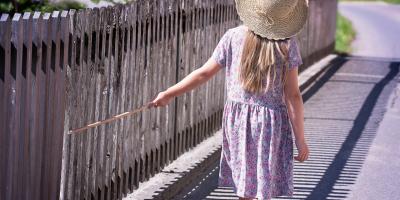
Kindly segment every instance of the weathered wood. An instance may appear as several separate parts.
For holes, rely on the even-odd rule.
[[[50,174],[47,172],[50,172],[50,163],[46,160],[51,156],[49,151],[50,141],[53,139],[51,134],[52,128],[52,111],[53,109],[52,104],[54,100],[49,98],[54,94],[52,89],[55,88],[50,84],[54,84],[54,81],[52,81],[54,74],[51,68],[52,62],[52,57],[51,53],[52,47],[52,40],[51,36],[52,32],[52,28],[51,13],[43,13],[42,34],[42,63],[41,68],[43,75],[43,88],[40,88],[42,91],[41,97],[44,104],[42,108],[43,110],[43,116],[42,120],[43,129],[38,130],[42,136],[42,152],[41,150],[42,158],[41,178],[44,186],[49,184]],[[40,198],[44,199],[49,198],[48,188],[42,187],[40,188],[41,194]]]
[[[29,178],[29,165],[30,161],[29,152],[29,147],[30,143],[29,138],[29,118],[23,117],[24,116],[30,116],[31,94],[31,77],[32,73],[30,73],[31,59],[31,24],[31,13],[24,13],[22,19],[24,29],[22,37],[23,46],[22,49],[22,55],[21,86],[21,116],[20,120],[21,126],[21,138],[20,151],[19,165],[22,166],[21,170],[24,175],[22,177],[20,174],[20,180],[22,184],[21,190],[25,192],[21,192],[21,198],[25,198],[30,195]]]
[[[62,120],[57,127],[58,127],[60,132],[63,136],[59,141],[61,146],[57,148],[61,149],[60,155],[62,159],[59,164],[61,178],[57,181],[60,185],[59,190],[62,197],[65,190],[65,180],[66,176],[65,172],[66,170],[62,163],[65,163],[67,159],[66,153],[69,152],[68,146],[69,148],[68,140],[66,135],[68,128],[67,123],[65,123],[65,112],[67,105],[66,97],[67,99],[66,91],[66,87],[67,69],[69,54],[68,56],[70,46],[69,45],[69,37],[70,33],[69,28],[69,15],[68,11],[64,11],[61,13],[60,30],[60,38],[61,42],[60,51],[60,71],[59,75],[60,85],[59,99],[60,105],[58,109],[58,113],[60,116],[60,120]]]
[[[156,53],[157,57],[156,62],[156,69],[157,77],[155,86],[156,86],[155,92],[154,96],[157,96],[159,92],[165,90],[165,89],[162,83],[163,81],[162,77],[163,75],[163,66],[161,52],[162,44],[160,40],[161,32],[161,13],[160,0],[157,0],[155,8],[156,8],[155,13],[156,20],[155,31],[155,40],[157,44]],[[162,162],[161,153],[161,147],[164,141],[163,136],[166,129],[165,124],[165,108],[156,111],[156,128],[155,126],[156,136],[155,154],[154,174],[160,173],[161,169]]]
[[[21,130],[21,123],[20,118],[23,107],[19,105],[23,102],[21,102],[22,76],[22,57],[23,49],[22,43],[23,33],[22,14],[15,14],[12,19],[12,23],[11,48],[11,64],[10,68],[11,82],[11,91],[10,93],[12,102],[11,102],[11,112],[9,116],[11,120],[11,124],[10,147],[9,158],[10,170],[9,168],[10,177],[12,177],[11,184],[11,189],[12,193],[11,197],[18,199],[23,197],[18,191],[22,191],[23,182],[22,177],[18,175],[19,171],[23,171],[23,166],[21,166],[21,159],[23,159],[23,155],[21,150],[23,142],[23,134]]]
[[[61,16],[59,11],[54,11],[51,15],[51,35],[49,35],[51,40],[51,50],[50,73],[48,73],[51,87],[50,88],[49,98],[53,99],[50,105],[47,105],[52,108],[49,114],[50,118],[49,122],[51,125],[49,131],[49,135],[52,135],[49,139],[48,147],[49,156],[47,156],[49,164],[49,169],[48,173],[50,177],[48,182],[49,186],[48,198],[53,199],[59,197],[59,184],[54,184],[59,181],[60,172],[58,167],[61,160],[59,159],[62,154],[61,153],[62,148],[60,148],[63,135],[62,130],[58,128],[63,126],[58,122],[62,121],[60,115],[62,111],[57,110],[64,105],[61,105],[59,93],[62,92],[60,85],[64,76],[61,75],[60,62],[60,24]]]
[[[198,68],[203,64],[201,56],[202,50],[200,46],[203,41],[201,41],[202,33],[201,28],[200,28],[202,20],[201,7],[200,2],[195,2],[194,8],[194,21],[193,19],[194,35],[193,52],[194,57],[193,61],[194,61],[191,65],[190,71],[196,70]],[[190,101],[193,102],[190,108],[190,115],[193,116],[191,121],[189,122],[189,126],[195,123],[199,123],[203,118],[204,114],[198,111],[203,107],[206,109],[204,106],[208,98],[204,95],[204,91],[207,89],[210,82],[209,82],[204,85],[202,85],[199,89],[195,91]],[[198,136],[199,141],[203,140],[203,136],[204,132],[199,132],[197,136]],[[195,98],[197,96],[201,96],[204,98],[200,99]]]
[[[159,0],[155,0],[153,4],[153,14],[152,18],[154,19],[153,28],[153,38],[154,54],[153,58],[154,62],[154,69],[153,73],[154,77],[153,79],[154,81],[153,98],[155,98],[158,93],[161,89],[160,90],[161,82],[161,75],[160,71],[161,67],[160,60],[160,43],[159,39],[160,31],[159,26],[160,22],[159,17],[160,13],[159,8]],[[154,118],[153,127],[154,133],[153,160],[151,171],[153,177],[159,170],[159,164],[160,166],[159,157],[160,135],[160,125],[161,127],[160,119],[161,109],[157,109],[154,114]]]
[[[169,83],[175,83],[177,78],[179,69],[174,61],[174,58],[172,53],[175,49],[178,57],[181,54],[177,48],[179,41],[176,41],[175,38],[170,37],[174,31],[171,24],[172,20],[172,13],[178,9],[174,7],[174,0],[168,0],[168,6],[173,8],[171,10],[167,10],[165,13],[164,29],[165,29],[164,35],[166,43],[167,60],[166,61],[168,70],[169,68],[168,79]],[[175,149],[173,145],[174,141],[174,136],[177,129],[177,125],[176,120],[173,120],[171,120],[170,132],[167,135],[167,140],[166,138],[167,144],[166,152],[167,157],[166,160],[168,165],[174,158],[174,149]],[[171,118],[172,119],[177,115],[178,109],[177,111],[178,98],[174,98],[173,102],[168,106],[168,109],[171,108],[169,113]],[[177,28],[176,35],[180,34]],[[176,7],[179,7],[181,5],[176,4]]]
[[[101,92],[99,88],[99,57],[100,36],[98,31],[99,29],[100,14],[99,9],[95,8],[92,12],[91,19],[91,24],[90,29],[91,29],[89,42],[90,58],[88,61],[91,72],[90,88],[91,87],[89,99],[92,99],[88,101],[92,101],[90,106],[89,121],[96,121],[100,120],[99,115],[99,111],[100,105],[99,103],[100,99],[99,97]],[[87,163],[87,180],[88,184],[87,188],[86,199],[97,198],[97,188],[96,183],[97,175],[96,177],[98,161],[100,161],[97,156],[98,154],[99,130],[98,126],[92,130],[89,140],[90,146],[88,151],[91,154]]]
[[[125,78],[123,64],[121,59],[123,52],[123,30],[122,24],[123,24],[122,20],[124,13],[121,6],[120,8],[119,6],[118,11],[121,14],[117,17],[119,21],[116,23],[117,27],[116,38],[117,38],[116,45],[116,51],[117,49],[116,58],[116,66],[117,71],[116,88],[117,92],[116,97],[116,113],[121,113],[122,97],[124,91],[123,87],[123,83]],[[117,199],[119,197],[120,181],[120,163],[121,141],[121,134],[123,130],[121,130],[121,124],[123,120],[121,120],[115,123],[116,127],[115,136],[116,134],[115,148],[114,146],[115,152],[115,157],[113,171],[115,171],[113,174],[115,187],[114,188],[114,195]]]
[[[109,97],[109,106],[108,106],[110,114],[113,115],[117,114],[117,104],[119,92],[117,87],[119,83],[118,76],[119,76],[118,59],[118,47],[119,39],[118,41],[119,27],[119,15],[115,15],[115,13],[120,13],[120,6],[115,6],[117,7],[113,7],[112,22],[111,29],[112,29],[110,38],[111,42],[110,51],[111,49],[110,60],[110,66]],[[107,165],[108,167],[106,179],[109,185],[109,190],[108,194],[110,199],[114,199],[116,196],[115,172],[116,168],[116,155],[117,151],[116,147],[117,143],[117,132],[118,124],[113,123],[109,125],[111,131],[107,133],[109,142],[108,147],[109,158],[107,160]]]
[[[135,81],[136,79],[135,86],[135,107],[139,106],[142,102],[141,97],[142,87],[143,81],[142,77],[143,71],[142,67],[143,65],[142,59],[143,47],[142,49],[143,43],[143,33],[142,10],[138,3],[136,6],[137,15],[136,22],[136,33],[137,33],[135,49]],[[139,186],[139,182],[142,178],[141,172],[142,170],[142,156],[141,158],[142,152],[141,150],[142,146],[142,141],[141,136],[142,124],[141,122],[144,115],[140,114],[135,120],[137,127],[134,128],[134,152],[135,164],[133,172],[134,180],[133,179],[134,188],[137,188]]]
[[[12,123],[11,125],[9,116],[10,112],[11,97],[10,93],[11,89],[10,87],[11,77],[10,73],[11,63],[11,29],[11,17],[7,14],[2,14],[0,18],[0,60],[0,107],[2,111],[0,114],[0,151],[0,156],[5,162],[0,162],[0,179],[4,181],[0,182],[0,199],[6,199],[10,198],[12,193],[11,190],[9,168],[10,164],[9,163],[10,139],[11,129]]]
[[[130,45],[130,21],[127,19],[130,18],[131,7],[124,7],[124,15],[122,23],[123,25],[123,48],[122,46],[123,52],[123,66],[125,70],[125,77],[123,86],[125,91],[124,92],[123,103],[121,108],[123,111],[130,110],[129,102],[131,102],[131,96],[129,95],[131,90],[131,85],[129,85],[131,78],[131,70],[130,61],[129,57],[131,56],[128,50]],[[121,133],[121,141],[120,164],[120,187],[119,191],[121,196],[122,196],[128,192],[127,184],[130,160],[127,152],[129,152],[129,138],[128,134],[129,132],[129,128],[128,124],[130,121],[130,119],[125,119],[121,125],[122,132]]]
[[[151,73],[152,73],[153,66],[151,66],[152,61],[151,54],[151,49],[152,47],[150,43],[151,37],[152,36],[151,29],[152,24],[151,17],[151,1],[145,1],[144,3],[145,9],[144,7],[145,13],[145,48],[144,63],[145,69],[144,74],[145,78],[145,82],[143,90],[143,104],[152,98],[151,92],[152,94],[152,77]],[[150,176],[150,153],[152,142],[150,142],[152,139],[151,123],[152,124],[151,118],[153,110],[149,110],[151,111],[144,112],[144,126],[143,139],[144,148],[143,152],[144,164],[144,181],[147,181]]]
[[[30,150],[31,153],[30,156],[32,160],[31,166],[31,180],[30,184],[32,188],[31,191],[32,191],[31,196],[34,199],[40,199],[40,184],[42,175],[43,159],[42,153],[43,149],[43,131],[44,127],[45,93],[45,74],[42,66],[43,60],[42,40],[43,36],[43,20],[40,12],[35,12],[33,16],[32,43],[32,72],[34,75],[34,81],[32,90],[33,94],[32,99],[32,133],[30,137],[32,144]]]
[[[99,119],[104,119],[108,117],[107,112],[108,100],[107,96],[108,92],[108,88],[107,83],[109,65],[105,62],[108,60],[108,46],[108,31],[107,27],[108,23],[108,10],[101,8],[100,12],[99,35],[99,44],[101,48],[99,48],[99,66],[97,74],[98,76],[98,85],[97,83],[98,90],[98,94],[97,98],[99,98],[98,111],[98,115]],[[107,145],[106,134],[106,126],[102,126],[97,128],[98,132],[98,144],[97,150],[98,152],[96,158],[98,163],[96,170],[96,176],[95,191],[98,199],[104,199],[104,193],[105,195],[104,186],[104,177],[106,168],[105,166],[105,162],[107,154],[106,143]]]
[[[74,89],[78,74],[76,68],[76,55],[77,43],[76,28],[77,14],[73,9],[69,14],[70,19],[69,24],[70,29],[69,30],[69,52],[70,52],[68,61],[69,65],[66,70],[67,70],[67,75],[66,94],[67,98],[66,113],[67,116],[65,122],[65,126],[69,130],[64,130],[64,135],[73,127],[78,127],[77,120],[79,119],[70,116],[74,116],[78,113],[77,110],[77,95]],[[74,192],[75,178],[75,174],[76,172],[75,167],[76,163],[77,141],[77,136],[73,135],[66,135],[65,143],[68,145],[65,149],[69,151],[65,157],[66,157],[64,164],[65,168],[65,178],[64,185],[65,183],[64,198],[67,199],[73,199]]]
[[[193,36],[189,45],[185,51],[191,51],[187,59],[189,60],[188,67],[186,74],[188,74],[193,71],[198,67],[199,61],[199,50],[198,46],[199,36],[199,30],[198,28],[200,20],[199,11],[199,7],[198,2],[194,1],[191,7],[191,13],[192,19],[191,24],[193,28],[191,33],[189,37]],[[201,118],[201,116],[196,115],[196,111],[202,102],[197,100],[196,96],[200,96],[203,89],[206,85],[202,85],[198,90],[192,91],[190,95],[189,95],[186,103],[188,108],[186,112],[188,116],[184,127],[189,127],[193,124],[198,122],[195,122]],[[196,137],[199,138],[201,137]]]
[[[115,71],[115,77],[113,85],[115,89],[115,99],[113,104],[115,107],[113,113],[117,114],[120,112],[122,89],[121,85],[122,85],[124,75],[123,74],[123,70],[121,66],[121,52],[123,51],[121,48],[122,37],[121,22],[121,18],[123,15],[122,7],[115,7],[117,8],[116,12],[121,13],[116,17],[115,26],[116,33],[115,31],[115,58],[114,56],[115,61],[114,65]],[[119,179],[119,161],[118,156],[119,158],[120,144],[120,129],[121,121],[114,123],[114,128],[113,132],[114,136],[112,160],[112,173],[111,178],[113,187],[112,188],[112,199],[118,199]]]
[[[126,18],[128,14],[126,7],[121,7],[121,14],[119,22],[120,23],[119,42],[119,59],[120,73],[119,80],[120,78],[119,89],[120,93],[118,103],[118,114],[127,110],[126,103],[128,96],[126,95],[128,88],[126,85],[128,77],[128,71],[129,69],[126,64],[126,54],[127,46],[125,38],[126,38]],[[116,162],[117,172],[116,176],[117,176],[116,182],[117,186],[117,197],[122,198],[123,186],[122,182],[124,178],[124,171],[123,164],[125,160],[123,155],[124,150],[125,132],[126,132],[124,124],[126,120],[119,121],[118,137],[117,138],[118,143],[117,148]]]
[[[140,66],[139,73],[140,73],[139,78],[140,82],[138,93],[139,98],[138,99],[139,104],[144,104],[144,88],[146,85],[146,78],[145,55],[146,51],[145,47],[146,43],[146,30],[147,32],[146,25],[146,10],[142,7],[138,11],[139,21],[138,19],[139,31],[139,36],[138,53],[136,57],[138,60],[138,65]],[[141,113],[138,123],[139,124],[138,131],[138,141],[137,150],[141,153],[137,155],[138,169],[138,181],[145,181],[145,161],[144,163],[145,155],[144,157],[145,152],[144,135],[146,127],[146,119],[147,113]],[[140,5],[145,4],[143,0],[139,1]]]
[[[75,55],[73,59],[75,63],[74,70],[76,70],[76,80],[74,83],[74,88],[79,88],[79,91],[74,91],[74,95],[77,100],[76,108],[74,115],[80,115],[80,118],[76,118],[76,121],[73,127],[80,127],[84,125],[86,121],[87,113],[85,110],[86,106],[85,105],[87,102],[84,100],[87,93],[88,88],[82,86],[86,84],[86,80],[87,76],[83,74],[87,73],[86,68],[84,61],[85,43],[85,24],[87,16],[86,15],[86,11],[81,12],[77,12],[76,15],[77,17],[74,26],[75,26],[74,35],[74,40],[76,37],[76,45],[75,49],[76,51]],[[84,139],[88,136],[85,134],[76,136],[75,137],[76,141],[74,161],[75,165],[73,165],[73,180],[74,180],[73,184],[80,187],[73,187],[73,199],[80,199],[83,193],[83,188],[82,183],[84,167]]]
[[[95,24],[96,11],[93,9],[85,13],[86,18],[89,23],[85,23],[84,30],[84,65],[86,76],[85,85],[87,86],[86,95],[85,93],[86,99],[85,112],[87,114],[84,120],[84,124],[95,120],[94,115],[94,106],[96,102],[95,95],[96,89],[95,87],[97,83],[95,59],[96,47],[94,46],[95,40],[94,24]],[[90,129],[84,137],[83,156],[83,172],[82,179],[83,189],[82,196],[86,199],[90,199],[92,189],[91,186],[92,178],[91,178],[93,158],[94,134],[95,129]]]
[[[132,28],[131,39],[131,51],[132,49],[131,60],[132,73],[131,75],[133,80],[132,81],[133,86],[131,86],[132,90],[132,102],[130,102],[131,107],[135,108],[139,106],[138,96],[139,86],[140,85],[139,78],[139,63],[137,58],[139,41],[138,40],[140,35],[138,34],[140,31],[138,12],[138,5],[133,3],[132,8],[132,19],[131,24]],[[138,141],[139,129],[139,125],[138,121],[140,116],[136,116],[131,120],[129,133],[130,135],[130,145],[131,143],[129,154],[131,154],[129,157],[131,160],[129,171],[129,182],[130,187],[129,188],[131,191],[138,186],[138,175],[137,160],[139,156],[140,152],[138,152]]]
[[[156,20],[154,15],[155,9],[155,0],[149,0],[149,14],[150,19],[148,21],[149,34],[148,41],[148,64],[149,70],[148,74],[149,78],[149,88],[148,86],[149,94],[148,99],[145,101],[147,102],[155,98],[155,92],[156,94],[155,87],[157,74],[155,72],[157,66],[155,64],[156,58],[155,60],[156,50],[157,46],[154,40],[155,33],[156,33],[154,28]],[[156,143],[155,138],[156,140],[156,134],[155,130],[156,122],[156,111],[157,110],[153,109],[149,111],[149,129],[146,135],[148,135],[148,141],[153,141],[147,145],[150,148],[147,150],[148,158],[148,178],[152,177],[154,174],[153,168],[154,160],[154,151]]]
[[[161,82],[160,89],[167,89],[166,86],[169,80],[168,78],[169,72],[168,66],[166,62],[167,51],[166,50],[166,41],[164,37],[165,30],[164,27],[165,22],[166,8],[165,8],[169,1],[159,1],[159,10],[158,15],[159,19],[158,34],[159,32],[158,38],[160,45],[159,58],[160,68],[160,78]],[[169,131],[168,122],[169,116],[168,118],[169,113],[168,111],[171,104],[173,104],[173,100],[172,103],[165,108],[161,110],[160,117],[160,155],[160,165],[158,170],[161,170],[165,166],[167,157],[166,154],[166,143],[168,136]]]
[[[219,77],[213,77],[211,81],[208,84],[204,91],[204,96],[206,97],[206,101],[203,102],[203,104],[206,108],[209,107],[209,109],[205,109],[203,112],[204,117],[205,116],[209,116],[210,112],[210,108],[212,110],[215,105],[216,107],[216,103],[211,100],[215,100],[216,96],[215,94],[219,92],[217,87],[213,86],[217,84],[217,78]],[[205,43],[206,48],[202,48],[202,58],[203,62],[205,62],[211,57],[211,53],[213,53],[209,51],[214,47],[211,47],[210,42],[210,40],[208,34],[203,33],[202,36],[202,40],[207,40],[206,45]],[[211,32],[210,27],[211,26],[208,26],[210,19],[209,6],[204,4],[203,3],[204,15],[202,25],[207,32]],[[210,129],[210,132],[206,132],[206,137],[210,136],[213,133]],[[219,76],[224,73],[221,73],[217,74]],[[214,106],[209,106],[210,104]]]
[[[184,1],[184,10],[187,15],[187,22],[185,27],[186,29],[183,33],[185,40],[179,47],[180,55],[185,55],[184,60],[178,71],[177,82],[181,80],[192,71],[194,63],[196,60],[196,56],[193,51],[194,50],[195,36],[195,23],[196,17],[194,8],[194,1]],[[189,126],[190,120],[191,98],[196,91],[192,91],[184,94],[178,99],[177,110],[178,110],[177,115],[182,116],[182,120],[177,120],[176,123],[178,123],[177,129],[174,137],[176,142],[174,159],[181,154],[182,140],[182,136],[185,128]]]
[[[130,19],[132,18],[132,7],[130,6],[125,8],[125,16],[123,20],[124,30],[124,54],[125,58],[123,59],[125,63],[124,64],[124,68],[126,68],[126,78],[125,82],[123,86],[125,89],[125,95],[124,102],[122,110],[126,111],[134,109],[130,105],[132,101],[132,93],[131,93],[133,85],[132,83],[133,77],[132,68],[135,67],[131,65],[131,47],[130,49],[131,43],[131,23]],[[131,148],[130,141],[130,129],[131,119],[127,119],[123,121],[123,125],[122,139],[121,137],[122,142],[121,163],[122,182],[121,183],[121,194],[126,194],[128,191],[129,168],[132,164],[130,157],[130,146]]]

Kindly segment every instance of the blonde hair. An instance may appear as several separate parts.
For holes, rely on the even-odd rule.
[[[281,56],[283,62],[282,64],[281,83],[285,84],[286,78],[286,74],[288,67],[288,56],[289,48],[288,39],[284,40],[270,40],[266,38],[263,38],[248,30],[243,50],[241,59],[240,68],[239,79],[244,89],[250,92],[256,93],[260,93],[267,92],[271,87],[275,81],[277,76],[276,59],[278,55]],[[266,78],[267,84],[264,83]]]

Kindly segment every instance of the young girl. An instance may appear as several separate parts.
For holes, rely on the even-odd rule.
[[[303,104],[298,84],[298,67],[302,62],[296,41],[293,37],[301,30],[307,18],[308,4],[307,0],[236,0],[236,7],[239,15],[244,24],[229,30],[224,34],[209,60],[200,68],[194,71],[177,84],[158,94],[157,98],[151,102],[151,106],[157,107],[167,105],[171,99],[195,88],[204,83],[211,78],[223,67],[226,71],[227,100],[224,107],[222,130],[223,134],[223,141],[218,184],[222,187],[232,187],[240,199],[269,199],[273,197],[284,195],[293,196],[293,146],[292,129],[295,136],[295,143],[298,150],[298,155],[294,157],[297,161],[303,162],[308,159],[309,150],[304,137]]]

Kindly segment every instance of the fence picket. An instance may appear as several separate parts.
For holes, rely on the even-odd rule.
[[[21,87],[21,119],[20,117],[21,129],[20,131],[21,135],[21,143],[19,144],[20,152],[19,164],[24,175],[19,175],[21,186],[21,190],[25,192],[21,192],[21,198],[26,198],[30,192],[28,182],[29,184],[29,165],[30,161],[29,152],[29,118],[25,117],[30,115],[31,81],[31,75],[30,71],[29,66],[31,66],[31,26],[31,13],[24,13],[21,20],[23,24],[24,29],[22,37],[20,42],[22,42],[22,52]]]
[[[11,128],[10,143],[9,162],[10,166],[9,171],[11,179],[11,184],[12,198],[22,198],[21,193],[17,192],[22,190],[22,177],[18,176],[18,172],[23,170],[23,166],[21,166],[21,159],[23,159],[23,154],[22,147],[23,141],[21,141],[23,134],[21,130],[21,123],[20,119],[21,115],[21,98],[22,76],[22,55],[23,51],[22,42],[23,33],[22,14],[15,14],[12,19],[12,23],[11,26],[12,30],[11,41],[11,53],[10,80],[11,91],[10,91],[9,95],[11,95],[11,111],[8,116],[10,119]]]
[[[1,14],[0,21],[0,62],[0,104],[2,112],[0,112],[0,144],[0,155],[3,160],[8,162],[0,162],[0,179],[4,181],[0,181],[0,198],[5,199],[9,198],[12,193],[10,190],[11,189],[10,182],[11,178],[9,173],[8,173],[10,165],[9,161],[10,141],[11,129],[11,125],[9,115],[12,110],[10,106],[11,102],[10,87],[11,78],[10,74],[11,62],[11,46],[10,42],[12,33],[11,32],[11,17],[7,14]]]

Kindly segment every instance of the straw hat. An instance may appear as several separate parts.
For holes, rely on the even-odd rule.
[[[235,0],[238,14],[245,25],[256,34],[262,37],[270,39],[279,40],[290,38],[300,32],[308,17],[308,0]]]

